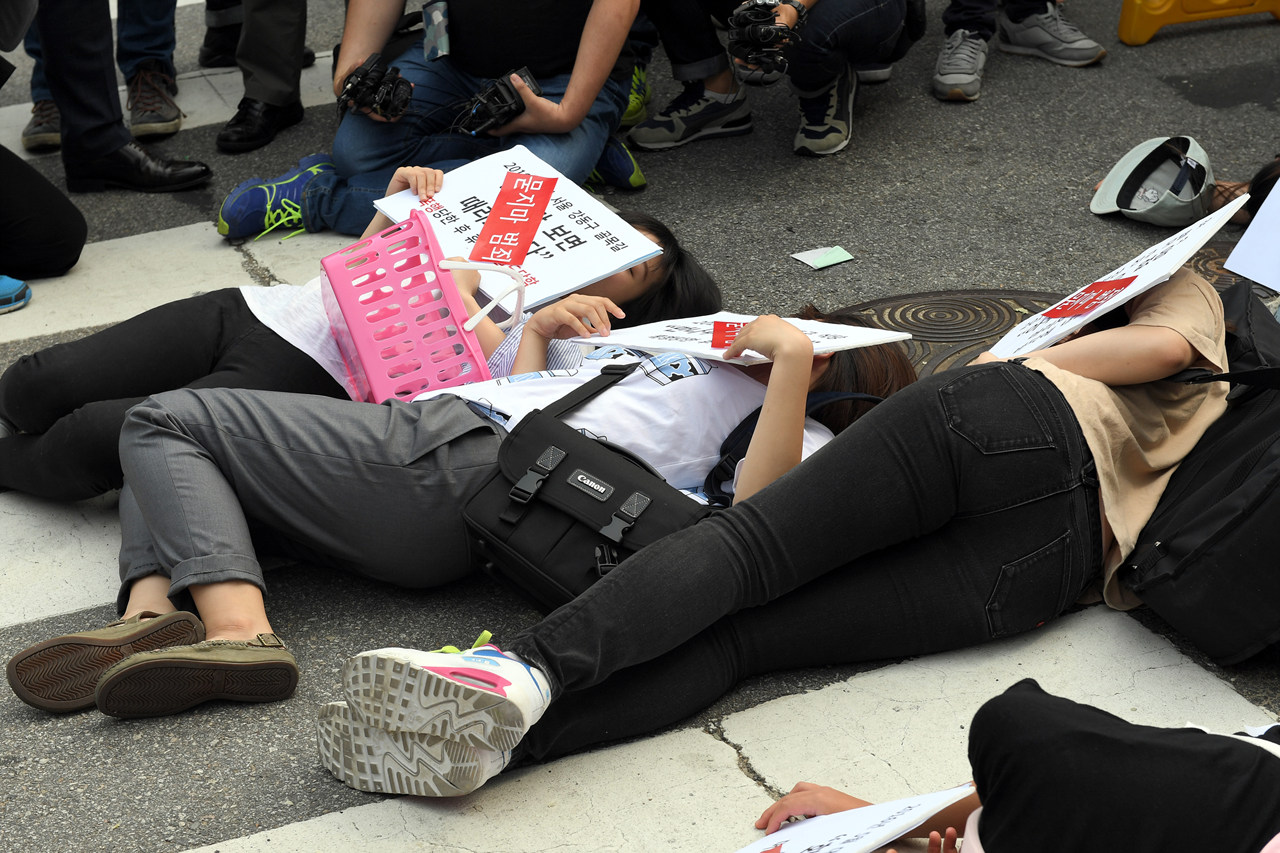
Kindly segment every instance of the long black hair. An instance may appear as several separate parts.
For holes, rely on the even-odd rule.
[[[621,210],[618,215],[631,226],[648,234],[662,247],[663,252],[657,259],[660,279],[642,295],[620,306],[628,316],[613,322],[614,327],[623,328],[661,320],[677,319],[712,314],[722,309],[722,297],[718,285],[697,259],[682,246],[669,228],[658,220],[646,214]]]

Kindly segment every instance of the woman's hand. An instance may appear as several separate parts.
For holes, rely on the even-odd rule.
[[[610,298],[598,296],[591,296],[575,293],[536,311],[525,325],[525,336],[531,332],[545,339],[562,339],[578,336],[589,336],[595,334],[608,337],[612,317],[623,318],[626,314]]]
[[[762,315],[739,330],[733,342],[724,352],[724,359],[739,357],[748,348],[775,362],[786,356],[806,356],[812,358],[813,346],[807,335],[797,327],[776,315]]]
[[[390,196],[408,189],[412,190],[420,200],[424,202],[439,192],[443,185],[444,174],[441,170],[429,167],[415,166],[405,166],[397,169],[393,175],[387,187],[386,196]]]
[[[794,817],[810,817],[829,814],[872,805],[868,802],[844,793],[836,789],[807,782],[798,782],[790,792],[767,808],[755,823],[755,828],[765,830],[766,834],[775,832],[787,821]],[[931,847],[929,853],[935,853]]]

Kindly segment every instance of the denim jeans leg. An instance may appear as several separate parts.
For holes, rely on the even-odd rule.
[[[1017,365],[998,364],[963,368],[923,380],[888,399],[804,463],[750,499],[637,553],[582,595],[515,639],[511,649],[546,668],[560,689],[578,689],[595,684],[617,671],[666,653],[729,614],[768,603],[881,550],[937,534],[957,520],[987,517],[1081,488],[1087,457],[1077,423],[1062,397],[1043,377]]]
[[[642,9],[657,29],[660,40],[671,64],[673,77],[680,82],[701,81],[729,68],[728,56],[709,17],[714,15],[724,21],[737,3],[720,0],[698,0],[691,9],[687,0],[643,0]]]
[[[787,53],[790,64],[789,75],[792,86],[798,92],[808,95],[824,90],[841,74],[847,65],[859,66],[886,61],[897,43],[904,23],[906,9],[904,0],[822,0],[807,17],[801,44]]]
[[[983,39],[989,41],[995,32],[995,20],[999,0],[951,0],[948,6],[943,13],[944,35],[948,36],[960,29],[968,30]]]
[[[31,76],[30,89],[32,103],[52,99],[44,71],[43,53],[37,24],[33,21],[29,27],[23,42],[24,50],[34,63]]]
[[[134,76],[139,65],[145,60],[152,59],[159,61],[170,76],[176,76],[172,58],[176,43],[175,34],[176,0],[123,0],[118,4],[117,37],[117,62],[123,76],[127,80]]]

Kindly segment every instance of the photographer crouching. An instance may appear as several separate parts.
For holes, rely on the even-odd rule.
[[[372,201],[382,196],[392,172],[401,165],[423,165],[445,170],[520,143],[572,180],[585,181],[627,106],[633,59],[624,48],[640,0],[431,0],[422,6],[423,30],[412,29],[408,47],[396,51],[392,37],[403,28],[404,3],[391,0],[351,0],[335,65],[334,92],[342,118],[334,139],[333,154],[306,156],[294,169],[270,181],[250,180],[236,187],[220,207],[218,232],[231,241],[256,236],[278,229],[317,231],[327,228],[358,236],[368,223]]]

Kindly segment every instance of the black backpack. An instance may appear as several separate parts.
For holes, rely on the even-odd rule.
[[[1227,343],[1230,373],[1214,375],[1207,371],[1189,371],[1172,378],[1190,382],[1232,381],[1228,411],[1209,429],[1177,469],[1121,570],[1121,580],[1151,609],[1220,665],[1237,663],[1280,640],[1280,389],[1280,325],[1255,295],[1247,280],[1222,293],[1228,328]]]

